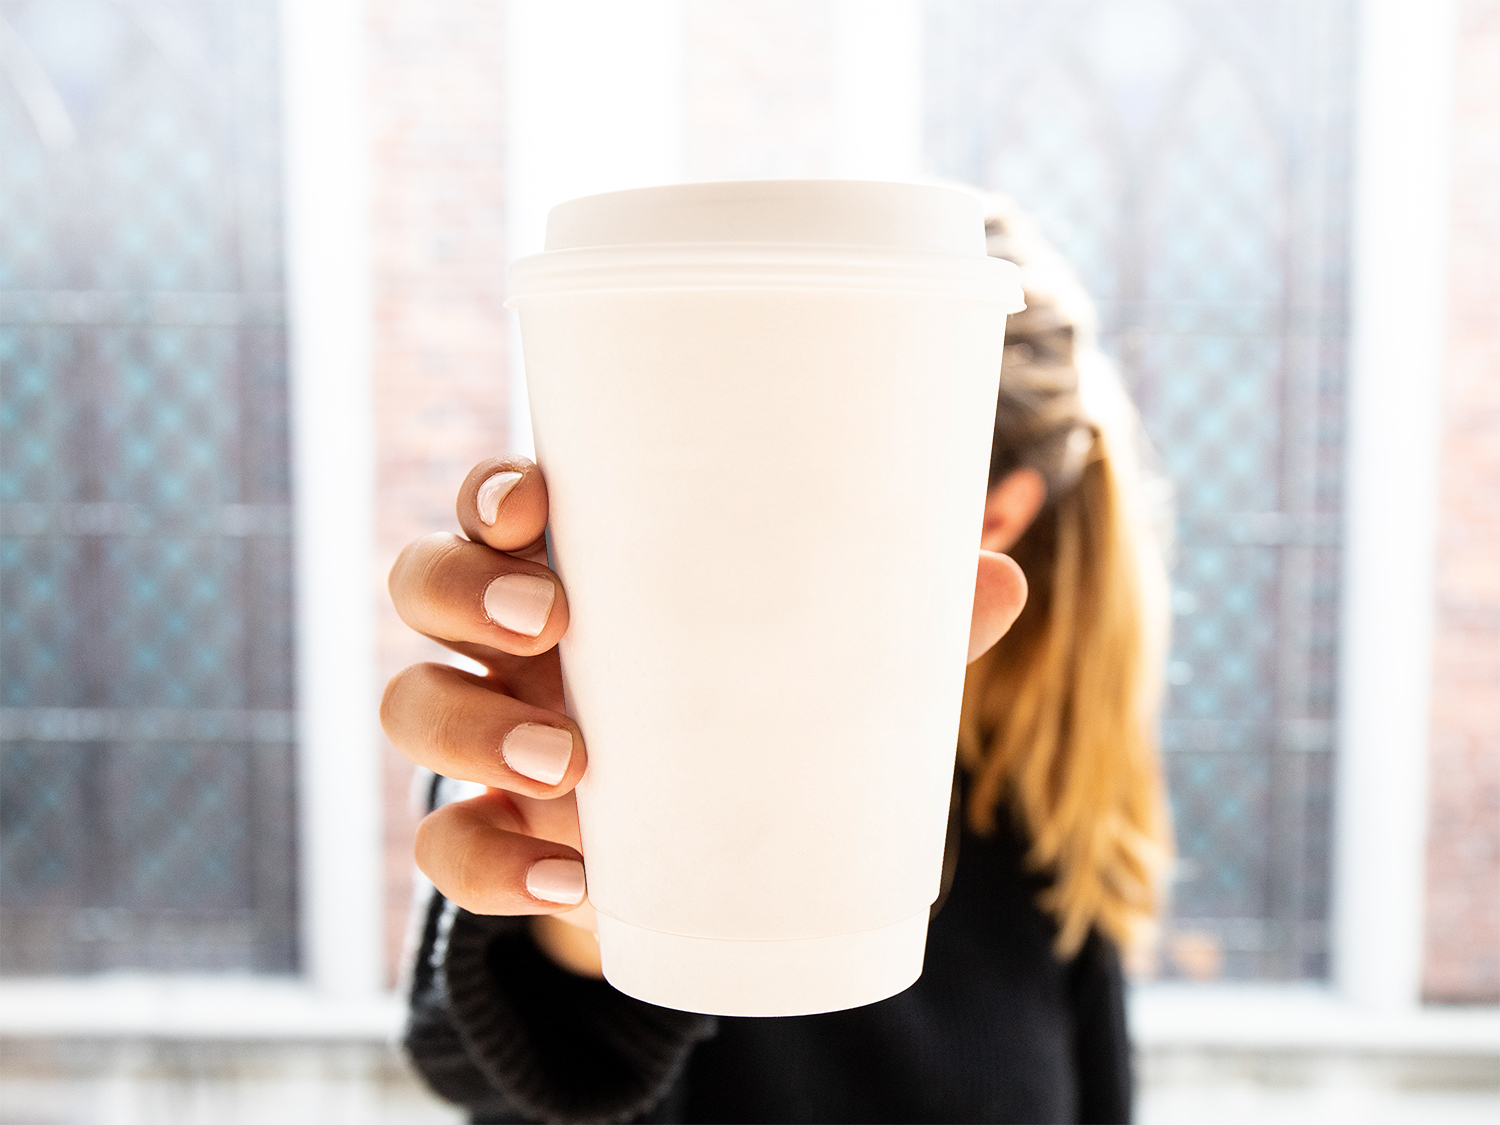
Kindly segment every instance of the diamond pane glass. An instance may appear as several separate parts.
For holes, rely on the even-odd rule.
[[[295,968],[291,567],[280,195],[276,0],[177,3],[158,0],[0,0],[0,443],[0,974],[54,973],[114,969],[287,971]]]
[[[1162,733],[1180,856],[1161,972],[1188,977],[1296,978],[1325,976],[1342,431],[1354,4],[1342,0],[1301,3],[1143,0],[927,0],[927,159],[933,172],[1013,195],[1075,264],[1100,306],[1105,348],[1119,363],[1175,487],[1178,516],[1170,699]]]

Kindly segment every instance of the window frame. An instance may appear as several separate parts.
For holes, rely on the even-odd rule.
[[[1440,415],[1447,311],[1446,287],[1456,15],[1454,0],[1412,6],[1396,0],[1363,0],[1359,23],[1350,352],[1348,392],[1332,892],[1333,986],[1345,1002],[1374,1011],[1414,1010],[1421,1002],[1432,648],[1434,630]]]
[[[1449,1013],[1420,1007],[1436,478],[1443,325],[1452,69],[1456,30],[1454,0],[1413,7],[1396,0],[1364,0],[1360,22],[1353,305],[1336,791],[1332,977],[1328,984],[1136,984],[1130,988],[1131,1020],[1141,1047],[1285,1048],[1291,1045],[1491,1051],[1500,1038],[1500,1005]],[[298,592],[300,894],[303,973],[297,977],[124,975],[0,981],[0,1035],[154,1034],[219,1038],[389,1038],[401,1024],[401,999],[383,986],[379,764],[374,649],[375,589],[360,580],[373,558],[374,488],[370,361],[370,284],[362,105],[364,12],[361,0],[282,1]],[[918,37],[884,38],[882,51],[843,53],[839,81],[846,89],[879,88],[893,70],[910,75],[923,50]],[[572,35],[528,44],[523,68],[508,51],[512,87],[588,65]],[[534,180],[510,184],[512,250],[539,236],[544,202],[555,185],[541,169]],[[560,123],[555,105],[544,120],[512,124],[508,145],[517,175],[526,167],[527,137]],[[660,122],[663,176],[682,155],[681,113]],[[861,5],[838,4],[836,34],[860,43]],[[681,39],[650,44],[658,71],[679,72]],[[839,98],[840,117],[862,112],[860,98]],[[883,5],[913,18],[920,0]],[[512,114],[547,99],[512,97]],[[621,52],[606,42],[603,64],[618,67]]]
[[[382,801],[375,646],[377,598],[383,596],[372,565],[375,539],[375,446],[371,351],[372,319],[367,132],[365,116],[365,7],[361,0],[326,0],[316,5],[282,0],[281,14],[286,180],[290,405],[292,442],[298,679],[298,892],[301,977],[316,991],[340,999],[367,999],[384,990]]]
[[[281,1],[280,8],[285,192],[297,679],[296,802],[299,973],[289,975],[136,973],[10,978],[0,982],[0,1034],[371,1035],[386,1039],[398,1024],[398,1002],[385,986],[382,904],[381,787],[375,651],[374,515],[374,444],[371,376],[371,304],[364,82],[365,9],[361,0]]]

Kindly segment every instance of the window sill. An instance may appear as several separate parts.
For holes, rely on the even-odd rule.
[[[398,1037],[404,1017],[404,999],[393,991],[358,999],[322,994],[297,978],[113,974],[95,977],[0,980],[0,1037],[129,1038],[240,1040],[311,1040],[389,1042]],[[1428,1006],[1404,1012],[1369,1012],[1342,1000],[1329,989],[1313,985],[1191,984],[1153,982],[1131,986],[1128,1002],[1132,1038],[1145,1051],[1220,1049],[1257,1051],[1304,1050],[1500,1056],[1500,1006]]]
[[[0,980],[0,1037],[203,1039],[218,1040],[309,1040],[391,1042],[399,1035],[404,1015],[403,999],[395,992],[375,993],[365,997],[340,997],[318,992],[301,979],[284,977],[218,976],[157,976],[141,974],[113,974],[91,977]]]
[[[1500,1058],[1500,1005],[1424,1006],[1402,1011],[1383,1011],[1361,1008],[1339,997],[1329,988],[1315,985],[1201,984],[1150,982],[1131,986],[1128,1002],[1131,1032],[1137,1048],[1150,1052],[1180,1050],[1299,1051],[1437,1055],[1480,1055]]]

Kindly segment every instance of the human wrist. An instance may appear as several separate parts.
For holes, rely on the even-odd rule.
[[[529,928],[533,942],[549,960],[564,970],[578,976],[599,980],[603,979],[597,936],[592,931],[573,924],[555,915],[537,915],[530,918]]]

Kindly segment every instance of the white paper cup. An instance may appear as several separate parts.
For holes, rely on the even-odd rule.
[[[597,911],[604,974],[620,991],[668,1007],[730,1015],[792,1015],[860,1006],[902,991],[920,975],[929,907],[938,893],[1006,314],[1023,307],[1016,268],[986,256],[980,202],[954,189],[866,182],[766,181],[657,187],[574,200],[550,212],[546,251],[512,266],[510,304],[519,310],[538,461],[550,489],[550,554],[569,596],[571,625],[560,646],[565,690],[590,754],[578,801],[590,900]]]

